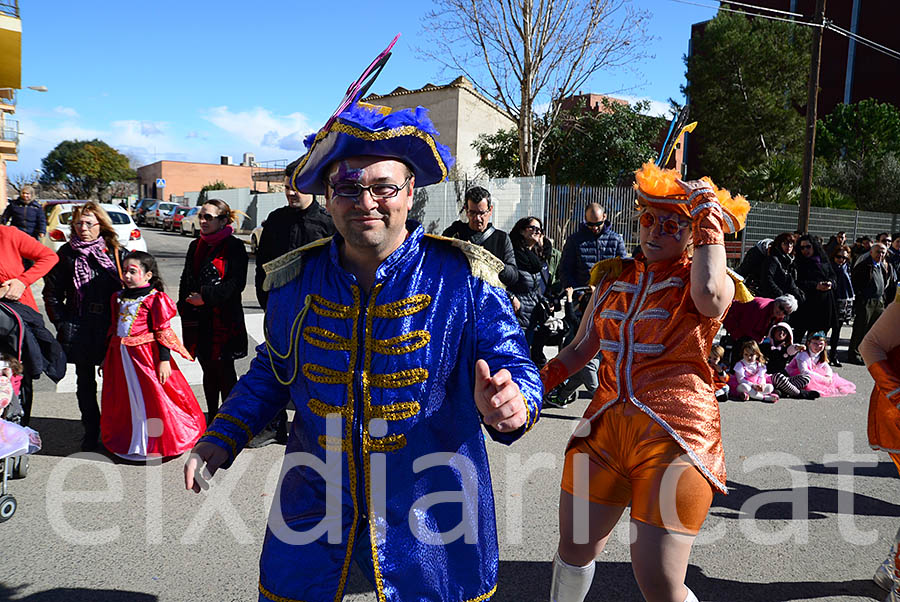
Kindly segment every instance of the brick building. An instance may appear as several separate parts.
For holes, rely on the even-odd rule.
[[[182,196],[187,192],[197,192],[207,185],[220,181],[230,188],[248,188],[256,192],[269,192],[269,184],[264,181],[253,181],[252,172],[258,172],[260,168],[250,165],[214,164],[163,160],[137,168],[138,193],[141,198],[158,198],[164,200],[170,200],[172,196]],[[157,179],[165,179],[165,188],[157,188]]]

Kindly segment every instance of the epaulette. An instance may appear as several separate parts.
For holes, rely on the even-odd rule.
[[[621,274],[624,268],[623,258],[617,257],[603,260],[595,264],[591,269],[589,282],[591,286],[597,286],[603,278],[608,274],[615,278]]]
[[[494,287],[505,288],[499,278],[499,274],[503,271],[505,264],[499,259],[482,247],[463,240],[431,234],[424,234],[429,238],[446,243],[460,250],[465,256],[469,264],[470,271],[472,275],[483,280]]]
[[[746,303],[754,299],[753,295],[744,283],[744,278],[739,274],[731,269],[726,267],[726,272],[734,282],[735,290],[734,297],[734,301],[742,303]]]
[[[303,254],[312,249],[324,246],[330,243],[333,237],[326,237],[313,242],[288,252],[283,255],[264,264],[263,268],[266,274],[263,286],[264,292],[283,286],[300,275],[302,270]]]

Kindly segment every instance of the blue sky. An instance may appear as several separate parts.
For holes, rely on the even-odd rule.
[[[420,32],[421,19],[431,6],[429,0],[393,0],[387,3],[357,2],[330,3],[313,0],[214,1],[157,0],[153,3],[112,1],[19,0],[23,31],[22,86],[47,85],[48,92],[20,91],[17,112],[21,134],[18,163],[8,163],[10,175],[35,173],[42,159],[60,140],[100,138],[143,164],[163,159],[217,162],[220,155],[232,155],[237,163],[244,152],[253,152],[258,160],[293,159],[302,154],[302,137],[323,124],[341,98],[348,85],[397,32],[402,32],[391,59],[371,91],[385,94],[400,85],[413,90],[429,82],[443,84],[457,76],[420,57],[415,50],[429,42]],[[714,10],[665,0],[633,0],[634,7],[650,11],[648,58],[630,69],[599,74],[583,91],[652,99],[663,107],[669,97],[679,98],[691,24],[713,17]],[[330,12],[337,5],[340,15]]]

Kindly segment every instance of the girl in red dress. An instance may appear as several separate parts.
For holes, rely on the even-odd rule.
[[[173,350],[192,362],[191,357],[170,326],[170,321],[176,314],[175,303],[164,293],[155,259],[147,253],[137,251],[130,254],[123,263],[123,278],[126,288],[113,296],[113,322],[105,361],[101,409],[102,442],[108,450],[127,460],[145,460],[150,457],[174,456],[191,449],[206,428],[205,418],[191,389],[172,358]]]

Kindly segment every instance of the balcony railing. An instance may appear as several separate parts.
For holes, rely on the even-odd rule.
[[[5,120],[0,127],[0,141],[7,142],[13,142],[17,144],[19,139],[19,133],[18,129],[19,125],[18,121],[14,120]]]
[[[5,105],[15,106],[17,103],[17,90],[13,88],[0,88],[0,104]]]
[[[17,0],[0,0],[0,13],[14,18],[20,18],[18,4]]]

